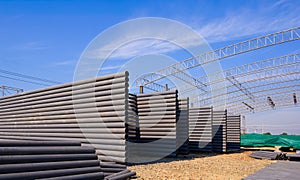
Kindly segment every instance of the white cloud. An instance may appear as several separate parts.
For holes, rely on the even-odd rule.
[[[16,49],[21,50],[39,50],[48,49],[49,47],[43,43],[38,41],[32,41],[34,42],[29,42],[16,46]]]
[[[108,44],[100,50],[99,49],[89,53],[90,58],[100,57],[101,58],[107,58],[102,56],[102,55],[107,54],[111,52],[113,52],[109,58],[114,59],[123,59],[132,58],[137,56],[141,56],[149,54],[162,54],[182,49],[182,47],[176,45],[171,42],[163,41],[165,40],[149,39],[142,39],[140,40],[135,40],[126,44],[125,44],[120,47],[115,48],[113,44]],[[196,38],[192,37],[184,36],[185,37],[179,36],[176,40],[182,46],[188,47],[192,47],[197,45],[201,45],[198,40],[196,42]]]
[[[226,16],[224,17],[212,20],[203,25],[203,22],[197,22],[199,23],[198,27],[194,26],[195,31],[201,35],[211,43],[250,37],[251,36],[270,33],[298,26],[300,25],[300,17],[298,14],[300,8],[289,1],[282,0],[268,6],[264,5],[253,9],[240,8],[235,11],[228,12]],[[161,54],[175,51],[183,48],[181,48],[169,42],[160,40],[156,40],[142,39],[144,40],[131,41],[115,50],[115,49],[116,42],[108,42],[99,50],[98,48],[88,53],[91,58],[99,57],[104,59],[103,55],[114,50],[113,54],[109,57],[112,59],[125,59],[148,54]],[[168,38],[186,47],[191,47],[199,45],[204,42],[199,42],[199,38],[190,34],[184,34],[179,30],[174,32],[174,30],[166,26],[167,31],[161,32],[163,36],[172,31],[172,35]],[[128,34],[120,32],[117,36],[121,37]],[[123,37],[129,39],[134,39],[134,37]],[[145,30],[151,32],[154,28]],[[149,32],[142,31],[145,35]],[[132,31],[134,31],[136,27],[133,27]],[[203,17],[199,17],[198,19],[203,19]],[[200,24],[204,26],[199,27]]]
[[[68,60],[64,61],[59,61],[54,63],[53,65],[56,66],[66,66],[71,65],[76,63],[78,61],[71,60]]]
[[[195,46],[200,46],[204,45],[204,41],[199,36],[197,32],[186,26],[171,20],[155,18],[140,18],[142,19],[137,19],[117,25],[100,34],[86,50],[84,58],[91,59],[99,58],[106,59],[109,54],[111,59],[124,59],[151,54],[160,54],[175,51],[179,49],[187,49],[190,51],[195,51]],[[200,53],[198,49],[196,54]]]
[[[116,70],[122,67],[123,66],[117,65],[115,66],[107,66],[101,67],[100,71],[101,69],[101,71],[108,70]]]
[[[270,7],[262,6],[256,9],[239,9],[233,12],[228,13],[224,18],[213,20],[215,21],[210,22],[202,27],[198,28],[198,32],[206,38],[210,42],[217,42],[231,40],[252,35],[261,34],[278,31],[290,28],[300,26],[300,17],[297,13],[300,11],[300,7],[296,6],[285,1],[279,1]]]
[[[140,56],[148,54],[161,54],[169,52],[180,49],[181,48],[177,46],[168,42],[166,42],[158,40],[151,40],[148,39],[144,40],[139,40],[134,42],[128,43],[130,44],[125,45],[114,52],[110,58],[125,58]]]

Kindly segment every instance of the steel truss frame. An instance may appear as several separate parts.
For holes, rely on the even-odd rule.
[[[173,76],[186,82],[200,89],[204,89],[201,87],[208,85],[202,82],[204,81],[199,81],[193,77],[184,72],[186,70],[200,66],[211,62],[240,54],[259,49],[292,41],[299,40],[300,38],[300,27],[290,29],[270,34],[252,39],[234,44],[205,53],[195,57],[190,58],[166,67],[154,73],[147,74],[137,79],[134,83],[136,87],[143,86],[147,86],[150,84],[169,76]]]

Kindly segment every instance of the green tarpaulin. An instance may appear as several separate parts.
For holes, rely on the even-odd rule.
[[[300,149],[300,136],[298,135],[273,135],[253,134],[244,134],[242,135],[241,136],[241,146],[248,147],[273,147],[275,146],[288,147],[296,149]]]

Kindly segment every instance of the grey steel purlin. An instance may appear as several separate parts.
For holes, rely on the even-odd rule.
[[[211,152],[212,150],[212,118],[213,108],[211,107],[201,107],[199,108],[193,108],[189,109],[189,148],[191,151],[202,152]]]
[[[72,179],[88,177],[96,179],[104,179],[104,174],[101,170],[99,161],[95,153],[95,149],[90,147],[83,147],[79,142],[53,141],[40,141],[18,140],[12,140],[0,139],[0,179],[10,180],[11,179],[40,179],[38,178],[68,179],[65,177],[73,177]]]
[[[226,146],[227,138],[227,130],[226,132],[227,126],[227,111],[215,111],[214,109],[213,114],[212,129],[212,133],[213,137],[212,142],[213,151],[216,152],[226,152],[227,150]]]
[[[138,115],[137,100],[137,96],[133,94],[129,94],[129,98],[128,103],[129,101],[128,115],[128,119],[127,123],[128,129],[128,141],[134,141],[138,139],[139,139],[140,134],[139,133],[139,126]]]
[[[52,140],[79,141],[85,146],[91,146],[91,142],[96,149],[99,159],[106,161],[114,161],[122,163],[126,163],[126,124],[128,117],[128,72],[122,72],[116,74],[108,75],[50,87],[42,89],[5,97],[0,99],[0,137],[6,139],[43,140]]]
[[[176,146],[178,155],[179,154],[188,154],[189,152],[189,148],[188,144],[189,134],[188,135],[189,129],[189,99],[187,98],[183,99],[179,99],[178,102],[177,122],[176,125],[176,133],[177,144]]]
[[[239,115],[233,116],[235,115],[227,115],[227,143],[226,148],[227,146],[227,151],[238,151],[240,150],[240,146],[241,128],[241,116]]]
[[[217,111],[212,108],[214,107],[201,107],[197,108],[193,108],[189,109],[189,147],[191,151],[198,152],[221,152],[240,151],[240,122],[241,116],[228,116],[226,110],[224,111],[219,110]]]
[[[178,109],[177,100],[177,91],[167,91],[165,92],[144,94],[130,95],[130,107],[132,107],[131,111],[133,115],[130,119],[132,120],[129,126],[129,141],[133,143],[129,147],[129,155],[131,159],[131,162],[144,162],[162,158],[166,156],[176,156],[177,140],[176,132],[177,132],[176,126]],[[133,110],[137,108],[137,111]],[[133,103],[136,102],[136,105]]]

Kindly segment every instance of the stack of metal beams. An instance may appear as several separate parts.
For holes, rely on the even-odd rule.
[[[189,148],[191,151],[204,152],[211,152],[212,150],[212,107],[202,107],[200,108],[193,108],[189,109]]]
[[[286,154],[287,159],[291,161],[300,161],[300,154]]]
[[[43,141],[21,140],[16,140],[0,139],[0,179],[52,179],[66,180],[83,179],[126,179],[135,175],[135,172],[126,169],[125,165],[117,164],[113,162],[101,162],[96,155],[94,147],[81,146],[81,143],[76,141]]]
[[[139,134],[140,136],[139,129],[138,112],[137,103],[137,99],[136,95],[132,94],[129,94],[128,104],[129,102],[128,109],[128,116],[127,125],[128,133],[127,131],[128,140],[129,142],[133,141],[133,142],[137,139],[139,139]],[[130,147],[130,144],[129,145]]]
[[[178,155],[179,154],[183,154],[185,155],[189,153],[189,149],[188,145],[189,133],[188,135],[189,129],[189,106],[189,99],[187,98],[185,99],[179,99],[178,102],[177,120],[176,127],[176,137],[177,143],[176,147]]]
[[[188,154],[189,148],[193,151],[208,151],[225,152],[228,144],[229,149],[239,149],[239,119],[233,116],[227,116],[226,111],[214,111],[212,107],[190,108],[188,99],[178,99],[178,91],[172,91],[134,95],[128,93],[128,73],[124,72],[75,82],[23,93],[6,97],[0,99],[0,139],[38,140],[80,141],[82,145],[95,148],[98,158],[104,162],[132,163],[137,162],[144,162],[168,156],[175,156],[179,154]],[[230,143],[236,143],[234,147]]]
[[[213,111],[212,126],[212,134],[213,138],[212,139],[212,143],[213,151],[216,152],[226,152],[227,148],[226,149],[227,135],[227,118],[226,120],[227,115],[227,111],[226,110],[224,111]]]
[[[239,151],[240,149],[240,144],[241,120],[241,115],[235,116],[231,115],[233,116],[227,116],[227,143],[226,148],[227,146],[227,151]]]
[[[44,179],[44,178],[65,180],[63,179],[104,179],[104,174],[100,167],[100,162],[97,158],[94,148],[81,146],[80,142],[64,141],[39,141],[17,140],[7,140],[1,139],[0,144],[0,179],[10,180],[11,179]]]
[[[129,142],[131,142],[129,146],[129,160],[131,157],[131,162],[144,162],[162,158],[166,156],[176,156],[176,135],[177,101],[177,91],[169,91],[165,92],[159,93],[137,94],[136,96],[137,98],[137,103],[138,115],[136,119],[137,122],[130,124],[130,132],[136,132],[135,137],[137,139],[130,138]],[[135,123],[136,127],[132,127]],[[134,131],[131,129],[137,129]]]
[[[202,152],[217,152],[240,151],[240,120],[241,120],[240,116],[228,116],[226,111],[217,111],[212,108],[214,107],[201,107],[199,108],[193,108],[189,109],[189,147],[191,151]]]
[[[58,140],[79,141],[85,145],[89,146],[92,144],[96,149],[96,153],[101,160],[126,163],[126,127],[128,104],[128,72],[121,73],[99,77],[51,87],[6,97],[0,99],[0,137],[8,139],[50,140]]]

